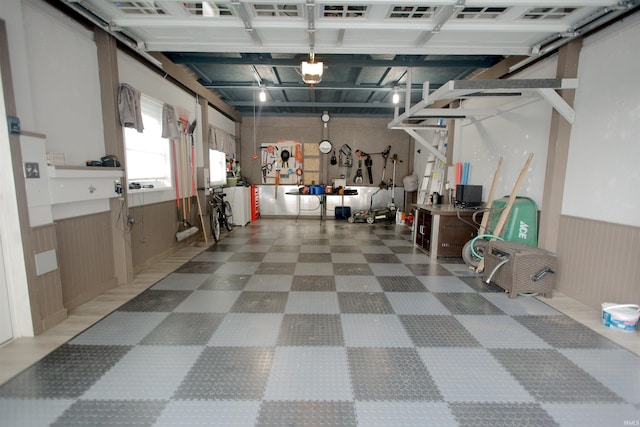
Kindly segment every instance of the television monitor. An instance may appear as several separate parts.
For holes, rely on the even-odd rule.
[[[461,207],[474,207],[482,205],[482,185],[457,185],[456,188],[455,205]]]

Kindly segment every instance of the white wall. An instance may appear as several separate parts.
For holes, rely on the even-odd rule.
[[[539,209],[543,209],[542,202],[552,107],[538,96],[515,101],[526,103],[496,116],[477,120],[464,119],[456,121],[453,162],[470,162],[469,184],[483,185],[483,201],[487,200],[499,158],[503,155],[503,162],[499,180],[496,188],[495,199],[510,194],[529,154],[533,153],[534,157],[518,195],[533,198]],[[517,75],[517,79],[555,78],[556,62],[554,58]],[[511,101],[493,98],[489,99],[463,101],[466,108],[489,108],[508,105]],[[449,173],[450,183],[455,183],[455,174]]]
[[[43,7],[42,3],[32,3],[27,1],[23,2],[24,24],[30,93],[16,93],[22,104],[27,96],[32,96],[33,129],[27,129],[47,135],[47,151],[64,153],[67,165],[84,165],[87,159],[99,159],[105,155],[102,116],[96,47],[93,41],[93,33],[48,6]]]
[[[578,75],[580,87],[577,91],[575,101],[576,119],[572,129],[562,211],[566,215],[640,227],[640,172],[638,166],[640,154],[640,14],[636,13],[623,22],[586,40],[580,56]]]

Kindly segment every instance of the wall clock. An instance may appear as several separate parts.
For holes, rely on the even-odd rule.
[[[324,154],[325,154],[329,153],[332,149],[332,143],[328,140],[324,140],[319,143],[319,151]]]

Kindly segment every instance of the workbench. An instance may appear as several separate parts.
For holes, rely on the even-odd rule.
[[[303,210],[300,204],[300,197],[317,197],[319,201],[320,213],[320,221],[322,222],[326,216],[325,211],[326,201],[327,197],[341,197],[341,205],[344,206],[344,197],[352,196],[356,196],[359,194],[357,192],[348,194],[330,193],[315,194],[307,193],[301,193],[298,191],[289,191],[284,194],[298,197],[298,201],[297,205],[298,211],[296,218],[297,222],[298,218]]]
[[[436,259],[440,257],[461,257],[463,248],[466,243],[477,235],[477,225],[473,225],[473,214],[480,211],[476,216],[476,222],[480,222],[482,218],[482,208],[477,209],[471,208],[458,208],[452,205],[433,205],[413,204],[414,216],[413,239],[415,246],[420,247],[428,253],[431,259]]]

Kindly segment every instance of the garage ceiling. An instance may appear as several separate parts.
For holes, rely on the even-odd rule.
[[[422,99],[422,83],[428,81],[431,92],[450,80],[470,79],[508,57],[517,57],[512,71],[556,50],[562,44],[637,11],[640,0],[619,1],[595,0],[538,0],[514,4],[465,0],[452,1],[440,0],[406,2],[385,0],[347,1],[294,0],[286,1],[210,1],[146,0],[126,1],[104,0],[59,0],[143,55],[152,58],[159,53],[184,68],[204,86],[211,89],[242,115],[314,115],[326,110],[337,116],[393,117],[392,94],[399,92],[400,106],[404,106],[407,86],[411,87],[411,105]],[[314,85],[305,84],[301,78],[300,61],[308,61],[311,51],[324,65],[323,81]],[[263,89],[266,94],[266,102],[260,102],[257,95]]]

